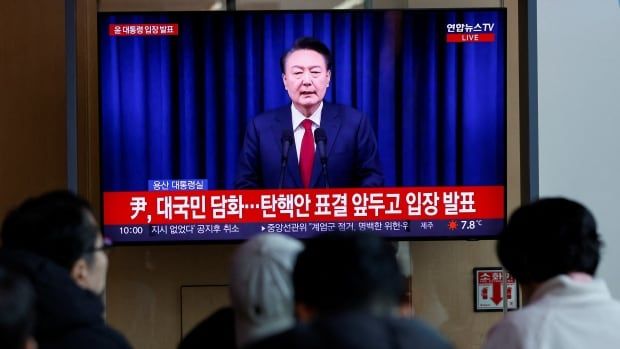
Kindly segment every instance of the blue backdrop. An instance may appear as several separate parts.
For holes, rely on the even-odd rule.
[[[104,191],[127,190],[146,190],[148,179],[207,178],[211,189],[232,188],[246,123],[260,112],[291,103],[282,85],[279,58],[299,36],[312,36],[325,42],[333,53],[332,80],[326,96],[327,101],[350,105],[362,111],[369,117],[377,135],[386,186],[443,185],[503,185],[506,177],[505,13],[501,10],[451,11],[406,11],[210,12],[154,14],[100,14],[99,41],[102,186]],[[110,23],[179,23],[179,37],[114,37],[107,35]],[[495,42],[490,43],[446,44],[446,24],[494,23]]]

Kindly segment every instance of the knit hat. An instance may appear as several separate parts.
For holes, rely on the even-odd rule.
[[[297,255],[303,248],[303,244],[299,241],[285,235],[273,233],[262,233],[243,243],[236,252],[233,258],[231,274],[231,299],[235,314],[236,338],[238,347],[243,347],[250,343],[283,331],[295,325],[294,308],[294,292],[292,284],[292,273]]]

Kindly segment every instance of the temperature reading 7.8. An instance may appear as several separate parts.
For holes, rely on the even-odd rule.
[[[482,226],[482,221],[480,220],[462,220],[460,221],[461,225],[461,230],[473,230],[477,228],[475,227]]]

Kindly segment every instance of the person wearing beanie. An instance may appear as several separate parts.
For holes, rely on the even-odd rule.
[[[282,234],[272,233],[262,233],[243,243],[235,253],[232,261],[230,295],[235,317],[235,325],[237,345],[240,349],[264,337],[270,336],[288,329],[295,325],[294,309],[294,294],[292,280],[292,273],[297,255],[303,249],[303,245],[300,241]]]
[[[406,286],[406,282],[396,259],[394,246],[377,235],[366,232],[340,232],[324,234],[306,241],[305,249],[299,254],[293,273],[293,282],[295,293],[296,310],[300,323],[291,329],[264,339],[252,345],[251,349],[401,349],[407,348],[452,349],[452,345],[435,330],[418,320],[402,318],[399,313],[399,305]]]

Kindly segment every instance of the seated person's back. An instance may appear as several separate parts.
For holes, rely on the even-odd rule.
[[[286,330],[294,326],[292,272],[297,254],[303,249],[303,243],[293,238],[282,234],[272,233],[260,233],[239,246],[233,257],[230,273],[231,285],[230,284],[231,307],[222,308],[196,326],[179,344],[178,349],[186,349],[211,347],[224,349],[231,348],[243,348],[263,338]]]
[[[620,303],[612,299],[604,280],[593,278],[599,262],[601,245],[594,218],[586,208],[575,202],[564,199],[544,199],[519,208],[511,217],[505,229],[500,235],[497,246],[498,257],[504,266],[520,283],[524,294],[525,307],[506,316],[489,331],[484,349],[529,349],[539,348],[550,349],[595,348],[600,349],[620,347]]]
[[[7,349],[36,349],[36,342],[33,337],[34,325],[34,292],[30,284],[20,276],[0,268],[0,348]]]
[[[266,337],[286,330],[295,325],[293,290],[291,274],[298,254],[303,248],[303,244],[299,241],[286,235],[274,233],[261,233],[241,245],[234,255],[231,270],[231,300],[235,315],[235,325],[237,346],[241,348]]]
[[[182,339],[177,348],[178,349],[200,349],[208,347],[223,349],[236,349],[234,322],[234,313],[232,307],[226,306],[217,310],[199,323]]]
[[[398,305],[406,285],[396,260],[394,247],[375,235],[364,233],[339,233],[323,235],[307,241],[306,247],[298,257],[293,276],[297,314],[303,323],[280,335],[274,336],[256,344],[252,349],[269,348],[340,348],[344,349],[387,348],[451,348],[451,345],[434,330],[418,321],[398,317]]]

